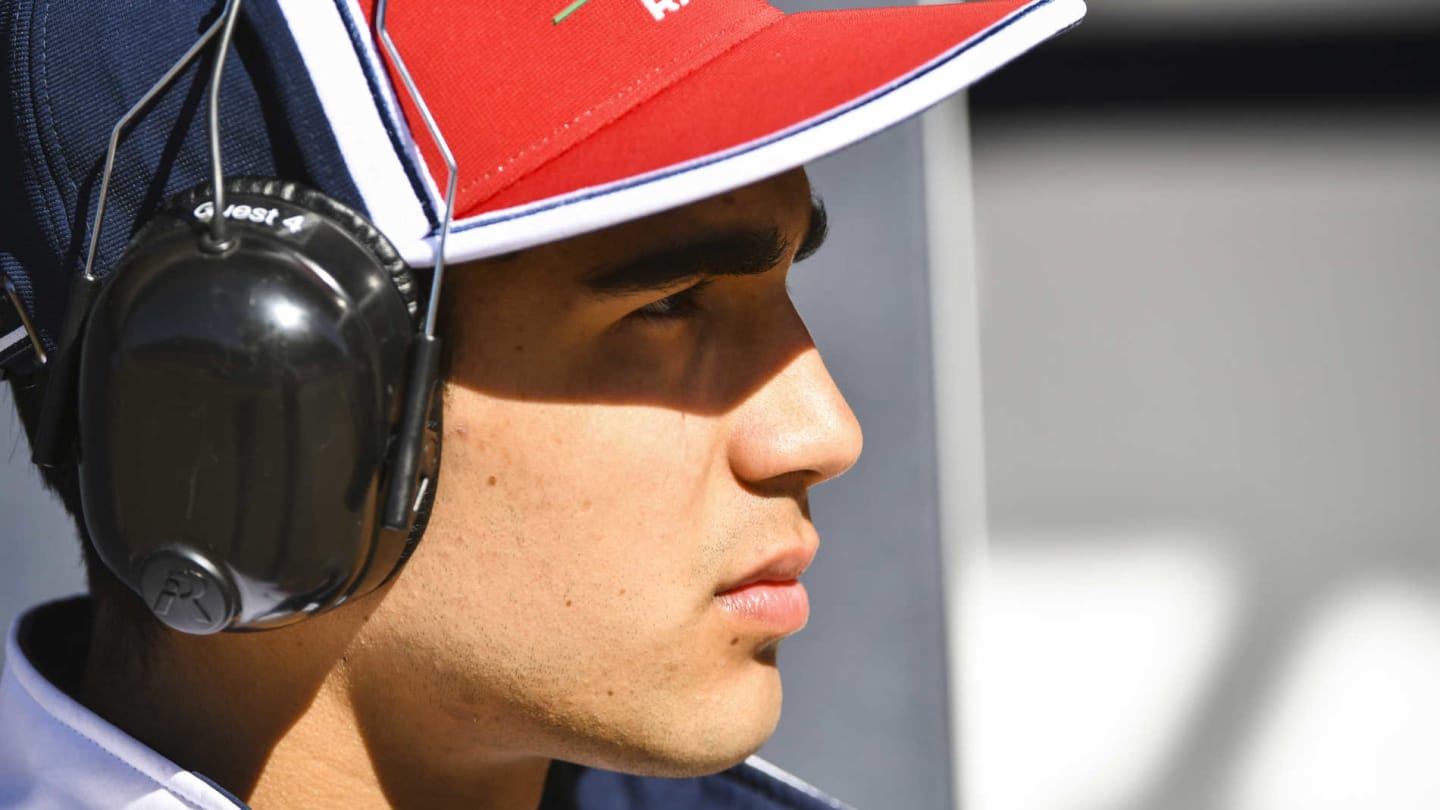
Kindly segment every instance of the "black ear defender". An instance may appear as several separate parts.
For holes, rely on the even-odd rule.
[[[100,558],[167,626],[189,633],[263,629],[289,624],[374,590],[398,572],[423,533],[439,472],[441,404],[435,321],[457,176],[453,159],[384,27],[385,0],[375,13],[378,35],[450,167],[447,195],[428,307],[420,313],[416,280],[388,239],[359,213],[302,184],[270,178],[224,178],[221,167],[218,102],[221,73],[242,0],[229,0],[219,18],[112,130],[85,269],[71,296],[57,349],[50,357],[34,460],[45,465],[78,463],[85,524]],[[208,102],[213,180],[170,201],[140,229],[104,283],[92,272],[116,149],[125,127],[213,40],[218,40]]]

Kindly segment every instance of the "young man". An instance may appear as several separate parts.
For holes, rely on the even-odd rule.
[[[293,558],[329,557],[321,539],[351,531],[385,549],[381,494],[399,475],[387,456],[357,488],[309,473],[304,487],[270,485],[349,440],[354,401],[335,395],[323,363],[290,343],[281,352],[286,414],[331,401],[339,427],[311,420],[261,453],[241,440],[268,388],[223,419],[187,389],[245,388],[261,355],[319,315],[262,286],[218,323],[207,314],[233,281],[198,258],[199,294],[114,333],[140,345],[156,333],[223,334],[232,320],[271,329],[253,352],[215,352],[184,343],[186,377],[178,384],[136,348],[108,346],[106,329],[160,294],[144,280],[159,260],[124,259],[125,241],[160,211],[223,266],[230,242],[203,243],[219,211],[241,243],[272,245],[338,290],[348,270],[312,267],[320,214],[292,212],[293,197],[165,200],[206,180],[212,166],[199,110],[214,67],[201,60],[126,131],[106,203],[117,219],[100,232],[95,267],[108,285],[85,326],[77,451],[53,454],[47,476],[90,538],[91,598],[38,607],[15,624],[0,695],[0,807],[826,807],[835,803],[746,759],[771,734],[781,706],[776,647],[804,624],[808,607],[798,579],[817,550],[806,493],[856,461],[861,433],[787,297],[788,267],[819,247],[826,224],[799,164],[920,110],[1079,19],[1080,3],[1054,0],[785,16],[756,0],[593,0],[555,9],[541,2],[395,4],[387,24],[459,164],[459,189],[436,321],[443,341],[443,476],[420,474],[411,542],[393,560],[374,550],[337,586],[305,591]],[[0,25],[10,53],[3,172],[8,198],[0,261],[28,320],[2,348],[23,420],[39,455],[65,348],[66,291],[79,283],[108,130],[213,19],[215,10],[151,3],[105,18],[57,2],[9,6]],[[302,181],[368,217],[386,241],[355,224],[350,239],[423,268],[442,222],[443,163],[382,50],[369,3],[250,0],[220,82],[224,173]],[[365,495],[355,526],[310,525],[332,490]],[[285,541],[262,566],[250,563],[274,513]],[[381,277],[375,296],[426,298]],[[382,412],[404,410],[391,385]],[[134,526],[175,526],[156,540]],[[100,430],[117,408],[120,437]],[[147,225],[130,257],[157,238]]]

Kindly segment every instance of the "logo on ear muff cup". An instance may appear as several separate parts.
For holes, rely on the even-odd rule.
[[[192,549],[168,548],[153,553],[141,566],[140,585],[141,596],[157,618],[174,629],[193,634],[209,634],[224,629],[234,617],[237,600],[233,583],[206,558]]]

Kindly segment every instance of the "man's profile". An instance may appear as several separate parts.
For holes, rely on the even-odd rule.
[[[371,3],[249,0],[237,27],[221,93],[227,176],[247,176],[235,206],[192,204],[214,192],[200,101],[216,68],[201,59],[126,132],[108,202],[125,221],[99,236],[100,303],[87,303],[75,433],[45,473],[86,536],[91,597],[37,607],[15,624],[0,698],[0,807],[828,807],[832,800],[745,761],[773,732],[782,700],[776,648],[808,618],[801,576],[818,549],[807,492],[851,467],[862,434],[791,302],[785,278],[825,240],[826,216],[799,164],[920,110],[1079,19],[1074,0],[1000,0],[968,6],[786,16],[754,0],[592,0],[557,9],[543,3],[394,3],[394,33],[461,166],[444,282],[422,290],[441,224],[439,159],[379,47]],[[109,128],[219,11],[141,3],[125,18],[96,19],[58,3],[6,9],[0,29],[13,54],[1,176],[23,192],[4,228],[0,259],[28,325],[2,356],[30,442],[41,448],[64,333]],[[238,244],[276,239],[305,276],[369,306],[373,294],[415,311],[437,295],[439,475],[419,473],[405,529],[390,536],[380,513],[398,442],[347,419],[291,431],[285,413],[374,413],[385,426],[402,422],[403,384],[378,385],[377,404],[325,383],[329,346],[290,350],[273,385],[256,372],[261,352],[207,350],[203,341],[263,311],[265,353],[325,314],[268,292],[292,281],[261,279],[238,305],[220,298],[229,240],[203,241],[229,218]],[[365,242],[380,270],[357,289],[307,252],[325,215],[345,221],[340,253]],[[197,246],[172,302],[125,259],[162,237]],[[374,440],[367,476],[329,476],[311,460]],[[358,345],[387,328],[343,308],[331,333]],[[333,534],[388,539],[346,563],[315,539]],[[358,517],[344,526],[312,525],[332,498]],[[296,182],[337,201],[294,213]],[[125,463],[151,449],[176,465]],[[251,552],[273,536],[286,538],[261,558]],[[375,354],[403,356],[377,337]]]

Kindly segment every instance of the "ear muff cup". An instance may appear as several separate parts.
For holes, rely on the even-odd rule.
[[[103,561],[169,625],[190,632],[272,627],[323,611],[377,587],[397,571],[421,537],[433,500],[439,460],[439,400],[433,404],[422,469],[427,485],[408,531],[381,529],[376,501],[384,489],[419,311],[417,281],[390,242],[359,213],[302,184],[265,178],[227,179],[225,210],[216,213],[206,185],[180,195],[138,231],[99,296],[85,332],[80,374],[81,484],[87,527]],[[222,250],[205,247],[206,220],[224,215],[232,245]]]

